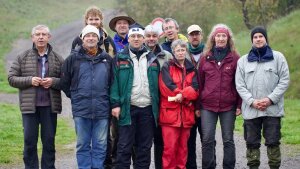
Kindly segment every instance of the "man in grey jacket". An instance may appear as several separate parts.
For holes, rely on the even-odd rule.
[[[49,28],[44,25],[37,25],[32,29],[31,36],[33,43],[33,47],[19,55],[13,63],[9,71],[8,78],[9,84],[13,87],[18,88],[20,93],[20,107],[22,115],[24,138],[24,145],[23,158],[25,166],[25,169],[38,169],[39,167],[37,150],[37,146],[39,131],[39,125],[41,125],[41,138],[43,146],[42,154],[41,167],[43,169],[55,169],[55,138],[57,122],[57,114],[61,112],[61,106],[60,77],[60,72],[63,62],[63,58],[55,52],[53,51],[51,46],[48,42],[51,37]]]
[[[246,155],[248,162],[247,164],[250,169],[258,169],[260,162],[261,131],[265,139],[265,144],[267,147],[267,154],[269,159],[268,163],[271,169],[279,169],[281,162],[280,143],[281,133],[280,135],[281,119],[284,115],[284,94],[288,88],[289,82],[289,71],[286,59],[285,58],[282,53],[272,50],[268,44],[267,31],[262,27],[255,27],[251,32],[252,48],[249,53],[241,58],[238,62],[236,74],[236,87],[238,92],[243,100],[242,105],[242,112],[244,120],[244,136],[246,141],[247,147]]]

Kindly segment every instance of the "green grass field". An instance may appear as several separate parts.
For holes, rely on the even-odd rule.
[[[300,110],[300,100],[296,99],[295,100],[287,99],[285,101],[285,116],[286,117],[282,118],[282,127],[281,131],[282,137],[282,143],[294,145],[299,145],[300,143],[300,128],[299,126],[300,122],[300,118],[299,114]],[[242,134],[243,132],[243,120],[242,116],[239,116],[236,121],[235,126],[235,131]]]
[[[1,149],[0,154],[0,164],[20,163],[22,159],[23,143],[23,136],[22,119],[20,111],[18,106],[14,105],[6,104],[0,104],[0,145]],[[59,118],[58,119],[56,138],[56,149],[58,152],[67,151],[73,151],[73,147],[67,146],[71,143],[75,142],[75,130],[71,125],[69,119]],[[41,142],[39,139],[39,144],[38,148],[40,153],[41,147]]]

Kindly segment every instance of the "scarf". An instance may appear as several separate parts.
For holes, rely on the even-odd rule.
[[[223,60],[225,58],[229,51],[229,48],[227,47],[224,48],[220,47],[214,47],[212,53],[213,51],[213,55],[216,61],[219,62]]]
[[[251,62],[266,62],[270,61],[274,59],[272,49],[267,45],[265,45],[265,46],[261,48],[257,48],[253,46],[248,55],[248,61]]]
[[[194,55],[196,55],[202,53],[204,48],[204,43],[201,42],[197,47],[193,47],[189,42],[188,44],[189,52]]]

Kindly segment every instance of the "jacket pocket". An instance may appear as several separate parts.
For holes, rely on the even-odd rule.
[[[176,108],[164,108],[163,110],[162,108],[160,114],[159,119],[160,123],[169,124],[174,124],[178,119],[178,114],[176,110]]]
[[[279,81],[279,77],[277,73],[277,72],[274,67],[270,66],[268,66],[264,68],[265,79],[264,77],[265,87],[272,90],[268,91],[271,92],[272,92],[276,86],[277,86]]]

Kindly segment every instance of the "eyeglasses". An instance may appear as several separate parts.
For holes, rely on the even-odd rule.
[[[173,26],[168,26],[163,28],[166,32],[166,30],[170,30],[176,28]]]
[[[133,39],[137,38],[141,38],[144,37],[140,34],[133,34],[129,36],[131,37],[129,38],[133,38]]]
[[[33,35],[36,37],[41,37],[39,36],[45,37],[49,35],[48,33],[34,33]]]
[[[188,36],[193,37],[194,36],[198,36],[202,34],[199,32],[190,32],[192,33],[188,34]]]

